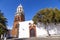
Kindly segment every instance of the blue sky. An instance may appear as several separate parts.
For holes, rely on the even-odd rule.
[[[36,13],[40,10],[46,8],[56,8],[60,9],[60,0],[0,0],[0,9],[4,14],[4,15],[8,20],[6,21],[8,21],[7,25],[8,23],[7,27],[10,28],[12,28],[14,20],[14,16],[16,12],[17,6],[21,4],[22,4],[23,8],[24,8],[25,20],[31,20]]]

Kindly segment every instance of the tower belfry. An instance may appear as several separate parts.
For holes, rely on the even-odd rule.
[[[18,25],[19,27],[19,22],[25,21],[25,18],[23,8],[21,4],[17,7],[17,8],[15,16],[14,21],[12,32],[12,36],[14,37],[18,37],[18,27],[19,29]]]
[[[21,4],[17,7],[17,12],[23,12],[23,8]]]
[[[21,4],[17,7],[17,8],[16,12],[15,17],[16,20],[15,21],[17,20],[20,21],[20,22],[25,20],[25,18],[23,8]]]
[[[23,13],[23,8],[21,4],[17,7],[17,10],[16,15],[20,15],[25,13]]]

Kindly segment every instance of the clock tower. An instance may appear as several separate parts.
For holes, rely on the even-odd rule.
[[[19,26],[19,22],[25,21],[25,18],[23,8],[21,4],[17,7],[16,15],[15,13],[15,15],[13,27],[12,32],[12,36],[14,37],[18,37],[18,32],[19,28],[18,30]]]

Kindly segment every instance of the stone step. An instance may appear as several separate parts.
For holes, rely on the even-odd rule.
[[[29,38],[22,38],[20,39],[20,38],[8,39],[7,40],[60,40],[60,37],[33,37]]]
[[[25,40],[60,40],[60,36],[59,38],[57,37],[52,37],[54,38],[50,37],[44,37],[46,38],[41,37],[39,38],[30,38]]]

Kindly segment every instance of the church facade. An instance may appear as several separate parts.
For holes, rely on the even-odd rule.
[[[40,28],[36,26],[32,20],[28,20],[30,21],[19,22],[19,31],[18,38],[24,38],[37,37],[41,37],[48,36],[47,32],[44,28]]]
[[[42,25],[41,28],[37,27],[37,24],[36,26],[32,20],[26,21],[25,22],[25,17],[22,5],[20,4],[17,8],[17,10],[15,15],[14,22],[12,30],[12,37],[25,38],[35,37],[48,36],[46,29],[45,30]]]

